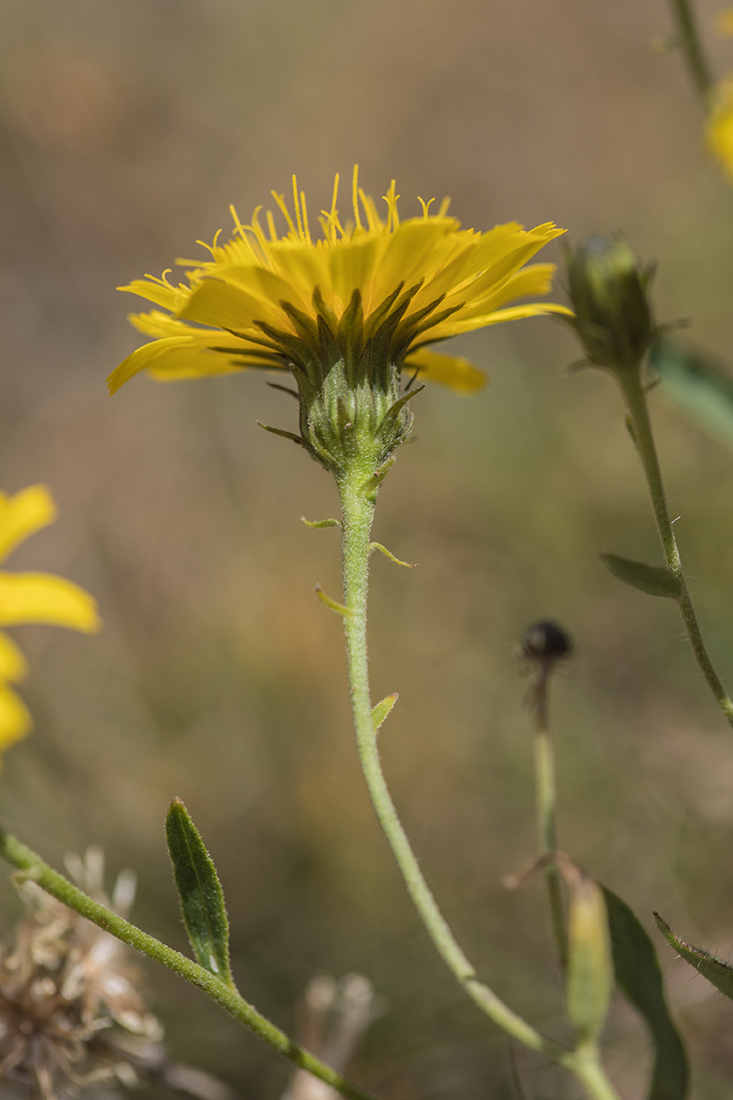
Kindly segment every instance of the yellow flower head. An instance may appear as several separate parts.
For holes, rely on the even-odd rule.
[[[0,570],[0,626],[11,626],[23,623],[46,623],[69,627],[86,632],[96,631],[99,627],[95,600],[78,586],[62,578],[44,573],[8,573]],[[44,486],[38,485],[26,488],[12,496],[0,492],[0,561],[4,560],[19,544],[36,531],[50,524],[56,518],[56,509],[50,493]],[[0,751],[26,734],[31,726],[31,718],[25,705],[9,684],[24,678],[27,672],[25,659],[16,645],[5,633],[0,633]]]
[[[364,386],[383,395],[365,419],[384,418],[399,397],[400,372],[409,372],[468,393],[483,386],[486,377],[465,360],[425,350],[427,345],[495,323],[551,312],[570,312],[563,306],[541,303],[509,305],[518,299],[548,293],[555,265],[525,265],[542,246],[562,233],[552,222],[527,231],[513,222],[482,233],[461,229],[458,220],[448,216],[446,200],[434,215],[422,199],[423,215],[400,222],[394,180],[385,198],[387,214],[381,218],[374,200],[360,189],[354,169],[351,219],[343,223],[339,214],[337,175],[330,209],[320,212],[321,239],[312,238],[305,198],[293,177],[293,213],[281,195],[272,193],[288,228],[281,238],[268,210],[263,228],[258,207],[249,225],[242,225],[233,208],[234,237],[222,246],[215,237],[208,262],[177,261],[188,268],[188,283],[171,284],[166,277],[137,280],[122,289],[144,297],[165,309],[130,316],[135,328],[156,339],[129,356],[109,377],[111,392],[145,368],[156,379],[165,380],[225,373],[253,367],[293,371],[301,397],[301,441],[328,467],[338,472],[340,459],[332,454],[326,423],[304,424],[303,403],[312,405],[325,383],[334,391],[324,398],[331,423],[342,400],[341,422],[354,423],[353,394]],[[391,418],[380,453],[389,453],[406,434],[407,410],[401,405]],[[338,365],[338,383],[328,379]]]

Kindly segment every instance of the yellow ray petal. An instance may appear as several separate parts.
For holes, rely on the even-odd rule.
[[[421,349],[408,357],[404,368],[405,372],[419,371],[419,380],[425,379],[448,387],[459,393],[472,394],[484,387],[489,380],[487,375],[472,365],[467,359],[440,354],[426,349]]]
[[[17,681],[23,679],[27,673],[27,664],[23,655],[13,640],[6,634],[0,632],[0,681]]]
[[[375,275],[376,283],[375,292],[377,299],[385,297],[402,281],[407,289],[419,281],[434,276],[436,264],[431,262],[431,254],[450,232],[455,223],[452,219],[421,219],[404,221],[390,237],[381,262]]]
[[[252,355],[251,350],[241,344],[235,358],[223,353],[189,347],[181,349],[165,357],[159,357],[148,369],[149,376],[159,382],[169,382],[181,380],[222,375],[239,372],[254,367],[276,370],[278,364],[266,362]]]
[[[497,310],[511,301],[521,298],[547,294],[552,289],[552,279],[556,269],[555,264],[534,264],[522,268],[503,282],[498,288],[494,287],[486,294],[460,309],[453,317],[452,321],[459,322],[477,316],[484,316]],[[453,304],[453,295],[445,300],[448,305]]]
[[[173,311],[177,311],[182,307],[190,292],[186,289],[175,288],[164,282],[148,276],[144,279],[138,279],[125,286],[116,289],[137,295]]]
[[[81,588],[68,580],[48,574],[27,572],[14,574],[0,572],[0,625],[4,626],[35,622],[65,626],[89,633],[98,630],[100,626],[95,600]]]
[[[281,325],[279,310],[274,310],[269,302],[244,291],[239,287],[217,279],[207,279],[194,291],[183,308],[177,313],[180,319],[223,328],[239,330],[250,327],[255,319]]]
[[[182,337],[167,337],[142,346],[125,359],[112,373],[107,380],[110,393],[114,393],[133,376],[146,369],[157,378],[196,377],[230,373],[243,368],[243,363],[231,359],[226,354],[210,351],[205,347],[197,346],[190,336]],[[219,341],[220,333],[213,332],[205,336],[208,345],[225,346],[229,338]],[[247,354],[246,345],[242,344],[242,358]]]
[[[32,724],[31,716],[26,706],[16,692],[5,684],[0,681],[0,752],[27,734]]]
[[[8,556],[16,546],[38,530],[53,522],[56,517],[56,507],[49,491],[44,485],[33,485],[9,497],[4,493],[0,493],[0,561]]]
[[[567,307],[556,303],[529,303],[527,304],[496,310],[486,314],[464,320],[451,318],[432,329],[428,333],[429,342],[432,342],[479,329],[494,324],[508,321],[555,313],[570,317],[574,316],[573,311]]]

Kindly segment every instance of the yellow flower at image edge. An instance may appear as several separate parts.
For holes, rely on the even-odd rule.
[[[95,632],[100,625],[95,602],[91,596],[72,582],[50,574],[35,572],[10,573],[0,570],[0,626],[5,627],[28,623],[44,623],[68,627],[85,632]],[[0,562],[4,560],[26,538],[55,520],[56,510],[51,494],[44,486],[36,485],[24,489],[12,496],[0,492]],[[7,634],[0,632],[0,751],[26,734],[32,725],[30,715],[22,700],[9,685],[24,678],[27,672],[27,664],[20,650]]]
[[[713,104],[708,119],[706,132],[707,142],[710,149],[723,168],[731,183],[733,183],[733,78],[728,78],[716,86],[714,93]]]
[[[252,367],[287,370],[304,366],[299,360],[310,352],[321,358],[325,343],[354,343],[357,328],[360,353],[371,342],[394,368],[468,393],[480,388],[487,377],[464,359],[426,351],[426,345],[500,322],[554,312],[569,314],[568,308],[552,303],[509,304],[519,299],[548,293],[555,268],[552,264],[525,265],[541,247],[565,231],[548,222],[527,232],[517,223],[502,224],[484,233],[460,229],[460,222],[447,215],[447,201],[433,214],[422,199],[423,215],[400,222],[394,180],[385,198],[386,210],[382,218],[373,199],[360,189],[354,170],[350,219],[342,224],[338,208],[338,175],[330,209],[320,212],[321,239],[312,239],[305,198],[293,176],[293,210],[289,209],[282,195],[272,193],[288,230],[280,237],[271,211],[265,214],[266,228],[260,224],[258,206],[249,225],[243,225],[232,207],[235,229],[232,239],[222,246],[215,237],[208,262],[177,260],[188,269],[188,285],[148,276],[120,289],[142,296],[164,309],[129,316],[133,326],[156,340],[132,353],[109,377],[112,392],[143,369],[160,381],[226,373]]]

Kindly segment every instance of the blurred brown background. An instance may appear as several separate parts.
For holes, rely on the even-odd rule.
[[[465,227],[555,219],[573,239],[622,227],[642,256],[660,261],[655,295],[660,319],[692,318],[694,339],[732,360],[733,194],[702,150],[701,113],[680,58],[651,48],[672,26],[663,0],[451,0],[3,0],[0,48],[1,485],[10,492],[39,480],[53,487],[62,518],[17,553],[10,564],[68,574],[99,597],[105,630],[95,639],[37,626],[17,631],[34,671],[24,691],[36,719],[35,733],[6,756],[1,778],[4,823],[58,864],[64,851],[102,843],[112,870],[131,864],[140,875],[137,922],[183,949],[184,943],[161,824],[170,798],[184,798],[217,862],[229,902],[235,972],[245,995],[286,1028],[293,1028],[298,995],[314,973],[363,972],[388,1006],[364,1043],[354,1074],[394,1100],[512,1097],[504,1040],[462,996],[422,933],[366,799],[351,738],[340,624],[313,597],[314,582],[338,592],[338,534],[307,530],[298,518],[332,515],[338,504],[329,476],[286,442],[258,431],[255,419],[292,428],[294,408],[255,375],[161,386],[141,376],[109,400],[103,379],[139,341],[124,316],[137,302],[113,289],[146,271],[156,274],[229,223],[229,202],[244,215],[297,172],[313,208],[329,202],[333,174],[359,161],[364,188],[378,196],[396,176],[403,216],[417,212],[416,196],[449,195]],[[429,880],[479,971],[530,1020],[559,1035],[560,1001],[539,882],[507,895],[498,879],[528,862],[534,847],[530,721],[512,648],[530,620],[551,614],[573,631],[579,654],[554,691],[563,846],[632,904],[646,924],[657,907],[684,935],[725,953],[733,948],[733,741],[692,663],[674,607],[621,586],[598,563],[599,548],[659,561],[645,491],[611,382],[599,372],[562,375],[579,351],[559,323],[534,319],[456,341],[453,346],[490,371],[494,385],[474,400],[431,388],[416,400],[417,432],[382,491],[375,537],[421,568],[408,574],[380,558],[373,565],[372,651],[375,698],[398,689],[401,699],[380,740],[392,789]],[[732,455],[656,401],[653,413],[685,562],[716,664],[733,683]],[[278,1097],[288,1069],[195,991],[150,965],[150,985],[173,1055],[213,1071],[251,1100]],[[654,931],[679,1017],[694,1049],[696,1098],[728,1097],[733,1073],[730,1006],[665,949]],[[624,1097],[640,1099],[647,1048],[638,1020],[620,1005],[608,1026],[609,1061]],[[572,1086],[520,1052],[521,1071],[530,1097],[573,1097]],[[715,2],[698,6],[717,71],[733,66],[733,47],[712,36]],[[19,905],[8,876],[0,892],[3,930],[10,928]]]

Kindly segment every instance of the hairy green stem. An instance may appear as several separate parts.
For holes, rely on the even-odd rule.
[[[702,46],[695,20],[690,0],[670,0],[680,46],[683,48],[690,73],[697,90],[706,106],[709,98],[709,94],[714,83]]]
[[[367,603],[371,529],[375,508],[374,494],[364,490],[370,472],[356,464],[354,468],[339,480],[343,517],[343,563],[344,605],[342,610],[353,715],[359,755],[371,801],[421,919],[439,953],[465,991],[493,1022],[522,1044],[545,1055],[578,1076],[592,1100],[618,1100],[599,1066],[596,1079],[585,1064],[583,1052],[569,1051],[544,1036],[507,1006],[477,975],[446,922],[424,877],[393,803],[382,769],[373,719],[368,669],[367,633]]]
[[[691,648],[706,681],[729,723],[733,726],[733,702],[724,687],[713,666],[704,643],[698,621],[682,569],[681,561],[668,508],[649,415],[646,393],[637,375],[623,375],[619,371],[619,378],[629,414],[634,439],[648,485],[652,507],[661,544],[668,568],[680,582],[680,594],[677,601]]]
[[[537,820],[539,839],[540,857],[557,851],[556,789],[554,754],[548,716],[549,670],[542,670],[536,689],[536,724],[534,748]],[[560,876],[555,863],[548,862],[545,871],[552,927],[561,966],[565,972],[568,956],[568,948]]]
[[[205,992],[224,1009],[270,1047],[296,1066],[309,1072],[351,1100],[374,1100],[368,1093],[354,1085],[290,1039],[287,1035],[259,1013],[232,988],[193,961],[149,935],[85,894],[46,864],[40,857],[12,836],[0,829],[0,856],[52,896],[118,939],[165,966]]]

